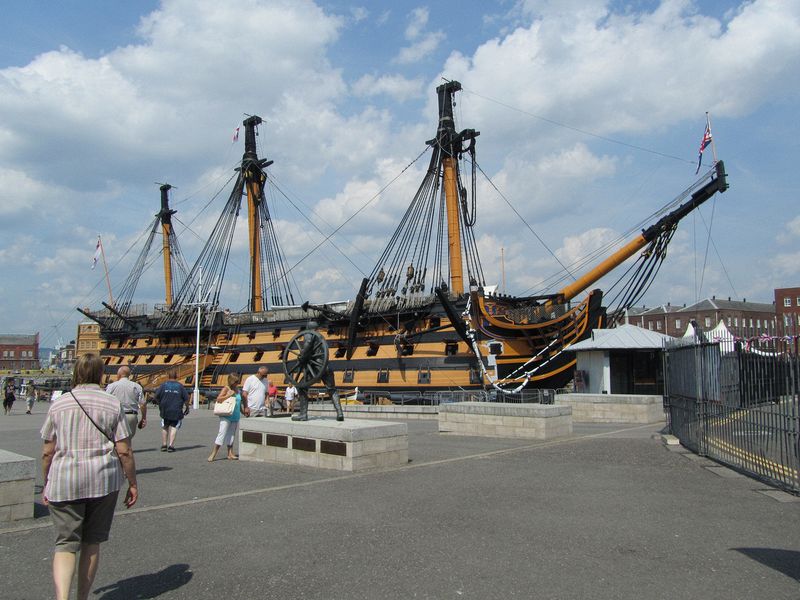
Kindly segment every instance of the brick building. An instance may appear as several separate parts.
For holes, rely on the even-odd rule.
[[[774,290],[775,306],[776,317],[778,325],[778,335],[782,336],[787,335],[798,335],[800,332],[800,287],[794,287],[790,288],[779,288]]]
[[[730,300],[717,299],[713,296],[689,306],[674,306],[669,303],[654,308],[633,310],[628,313],[627,322],[640,327],[675,337],[683,336],[690,322],[695,321],[701,330],[709,331],[723,321],[733,336],[745,338],[756,337],[763,334],[778,335],[778,323],[775,304]],[[800,287],[797,296],[800,300]]]
[[[0,334],[0,369],[5,370],[9,370],[36,369],[40,368],[39,357],[39,333],[31,335]]]

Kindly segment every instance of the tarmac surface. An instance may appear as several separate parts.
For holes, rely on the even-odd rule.
[[[133,440],[140,492],[138,505],[128,511],[120,504],[109,541],[102,546],[100,567],[91,597],[103,600],[145,598],[186,599],[255,598],[310,599],[479,598],[594,599],[701,598],[708,599],[800,599],[800,500],[675,447],[662,444],[660,426],[576,425],[573,436],[549,442],[439,435],[436,421],[409,421],[409,465],[355,474],[293,466],[219,459],[210,465],[206,461],[219,421],[206,409],[190,413],[178,435],[176,453],[161,453],[157,411]],[[29,600],[53,597],[51,570],[53,534],[47,510],[41,503],[39,475],[34,518],[0,526],[1,598]],[[18,402],[11,416],[0,418],[0,448],[40,459],[40,429],[48,406],[39,402],[30,416]]]

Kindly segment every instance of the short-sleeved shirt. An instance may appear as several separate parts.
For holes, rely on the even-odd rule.
[[[117,380],[106,387],[106,391],[116,397],[122,405],[123,409],[126,413],[139,413],[140,405],[144,404],[144,399],[142,387],[137,383],[126,377]]]
[[[72,393],[64,393],[53,401],[41,431],[42,440],[50,441],[55,440],[55,449],[43,494],[51,501],[60,502],[101,497],[119,490],[124,479],[123,472],[112,442],[92,423],[73,397],[73,394],[98,426],[114,440],[121,440],[132,436],[119,401],[96,385],[80,385],[73,388]]]
[[[163,420],[178,421],[183,418],[183,405],[188,404],[189,400],[188,393],[182,384],[174,380],[170,380],[162,384],[156,391],[155,396],[159,404],[160,415]]]
[[[285,399],[288,401],[293,401],[295,398],[297,394],[297,390],[294,386],[290,385],[285,390]]]
[[[267,388],[265,384],[267,378],[259,379],[254,373],[246,379],[242,390],[247,393],[247,406],[252,410],[263,410],[265,406],[265,399]]]

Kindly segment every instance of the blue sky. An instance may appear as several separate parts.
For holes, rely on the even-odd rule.
[[[158,180],[178,186],[172,196],[182,248],[191,263],[221,208],[221,200],[204,210],[243,152],[229,137],[246,112],[261,115],[260,151],[276,161],[270,173],[326,232],[341,224],[416,157],[435,132],[435,88],[445,76],[462,82],[456,113],[459,127],[479,129],[477,160],[492,181],[548,246],[544,248],[485,180],[479,183],[477,239],[488,278],[500,281],[499,249],[505,252],[507,290],[512,293],[543,291],[541,283],[559,269],[550,252],[568,264],[628,230],[692,184],[705,111],[711,111],[717,153],[726,163],[732,189],[683,222],[646,304],[687,303],[713,295],[771,303],[773,288],[798,285],[800,224],[795,173],[799,134],[795,109],[800,91],[800,2],[738,2],[555,0],[440,3],[174,0],[116,3],[74,0],[58,2],[6,2],[0,29],[0,265],[6,285],[0,286],[0,332],[42,334],[44,346],[74,338],[79,306],[97,307],[106,296],[101,270],[89,270],[97,234],[102,235],[115,290],[121,286],[137,252],[136,243],[158,209]],[[327,245],[294,271],[304,297],[314,301],[351,299],[364,272],[369,272],[423,175],[424,165],[416,164],[335,237],[354,265]],[[273,212],[290,266],[321,239],[291,205],[276,197]],[[247,291],[242,244],[238,239],[222,301],[235,311],[243,308]],[[154,266],[141,283],[140,302],[161,302],[160,275]]]

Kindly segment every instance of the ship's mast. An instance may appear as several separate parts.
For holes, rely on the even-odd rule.
[[[460,207],[457,180],[457,158],[461,145],[461,140],[456,132],[453,116],[453,94],[461,89],[461,84],[456,81],[451,81],[437,87],[439,107],[439,126],[437,134],[437,141],[443,152],[442,164],[448,231],[448,249],[450,272],[450,292],[460,296],[464,291],[463,271],[461,247],[461,233],[459,213]]]
[[[173,290],[172,265],[171,249],[169,241],[170,233],[172,228],[171,217],[177,211],[169,209],[169,204],[168,191],[173,187],[169,184],[164,184],[160,186],[161,198],[161,209],[157,216],[160,219],[162,231],[162,243],[164,267],[165,287],[165,301],[168,309],[172,306],[173,300]]]
[[[264,308],[264,300],[262,294],[262,284],[259,207],[262,196],[262,188],[265,180],[264,175],[258,164],[258,159],[255,139],[257,126],[263,122],[259,116],[250,116],[242,122],[245,128],[245,150],[242,161],[242,173],[245,181],[248,204],[248,223],[250,262],[251,296],[249,302],[249,310],[255,312],[262,312]]]

